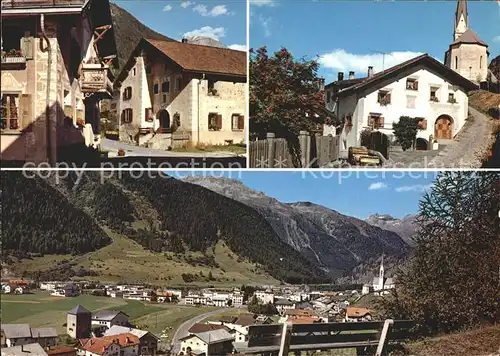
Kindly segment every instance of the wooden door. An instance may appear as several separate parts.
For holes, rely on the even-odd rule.
[[[452,139],[453,125],[452,121],[449,117],[445,116],[441,116],[436,120],[435,125],[435,139]]]

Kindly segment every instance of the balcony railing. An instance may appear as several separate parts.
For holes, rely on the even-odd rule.
[[[15,65],[25,65],[26,63],[26,58],[22,52],[23,51],[16,50],[12,50],[10,51],[1,53],[1,61],[2,65],[14,64]]]

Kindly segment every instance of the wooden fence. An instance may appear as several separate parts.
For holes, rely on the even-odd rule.
[[[274,133],[268,133],[266,139],[253,141],[249,143],[249,162],[250,168],[279,168],[324,167],[331,162],[338,160],[339,154],[340,136],[329,136],[311,135],[306,131],[301,131],[298,138],[300,149],[300,158],[298,156],[295,164],[286,139],[282,138],[276,138]]]

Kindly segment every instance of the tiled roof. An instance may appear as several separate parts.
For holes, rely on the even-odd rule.
[[[138,344],[139,344],[139,338],[135,335],[131,333],[125,333],[121,334],[118,334],[114,335],[104,336],[100,338],[105,340],[114,341],[120,345],[121,347],[125,347],[132,346]]]
[[[202,72],[233,75],[238,76],[246,76],[247,62],[247,56],[246,52],[228,49],[171,41],[164,41],[149,39],[144,39],[169,58],[175,62],[185,70],[197,72]]]
[[[478,35],[470,29],[467,29],[463,34],[452,43],[452,45],[457,44],[463,43],[474,44],[479,44],[484,46],[488,46],[484,41],[480,39]]]
[[[297,318],[289,319],[289,322],[292,324],[310,324],[322,322],[321,321],[318,317],[299,317]]]
[[[77,306],[67,313],[70,314],[75,314],[73,315],[79,314],[83,314],[92,313],[81,305],[77,305]]]
[[[101,338],[92,338],[87,340],[83,345],[82,343],[82,348],[92,353],[99,355],[103,355],[110,346],[115,343],[113,340],[109,340]]]
[[[358,317],[362,317],[367,314],[372,314],[372,311],[366,308],[356,307],[348,307],[346,311],[346,315],[349,317],[354,317],[354,318]]]

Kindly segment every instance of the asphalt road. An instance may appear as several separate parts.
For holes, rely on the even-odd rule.
[[[223,313],[223,312],[228,310],[228,308],[224,308],[201,314],[190,319],[183,323],[176,331],[172,339],[172,344],[171,355],[176,355],[180,352],[181,344],[180,339],[188,335],[188,331],[194,324],[199,323],[208,317]]]

